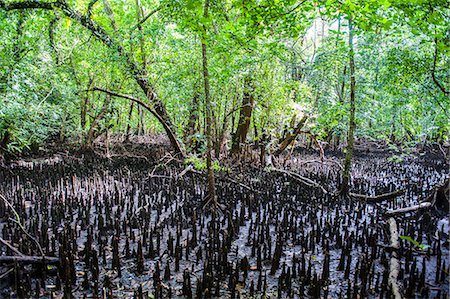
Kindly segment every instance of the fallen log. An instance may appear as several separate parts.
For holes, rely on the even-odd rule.
[[[389,210],[386,212],[386,216],[391,216],[416,211],[418,210],[431,208],[433,205],[433,203],[431,202],[422,202],[422,203],[408,207],[393,210]]]
[[[349,197],[350,195],[351,197],[363,200],[370,202],[379,202],[390,199],[393,199],[406,193],[405,192],[404,190],[398,190],[388,193],[386,193],[374,196],[362,195],[364,194],[349,193]]]
[[[400,289],[398,282],[399,269],[398,250],[400,248],[398,238],[398,232],[396,220],[392,217],[390,217],[387,222],[389,226],[390,234],[390,246],[392,250],[391,254],[389,274],[388,280],[388,284],[392,292],[393,297],[396,299],[401,299],[403,298],[401,294]]]
[[[59,258],[55,257],[44,256],[0,256],[0,263],[5,263],[14,262],[28,264],[37,264],[41,263],[48,264],[58,264],[59,262]]]
[[[420,210],[428,209],[435,206],[439,209],[443,210],[447,212],[448,210],[450,197],[449,196],[450,191],[449,180],[447,180],[433,188],[433,191],[427,196],[425,200],[416,205],[411,206],[403,208],[392,210],[388,210],[385,214],[386,216],[390,216],[412,212]]]
[[[273,171],[285,174],[292,178],[296,181],[302,184],[306,185],[310,187],[318,188],[322,190],[324,194],[328,194],[328,191],[322,186],[316,182],[308,178],[302,176],[294,172],[289,171],[281,169],[275,168],[270,168],[270,171]]]

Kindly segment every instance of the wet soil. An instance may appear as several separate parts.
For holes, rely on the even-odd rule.
[[[49,158],[16,161],[0,169],[0,191],[15,207],[26,230],[39,241],[46,255],[60,258],[60,266],[40,265],[2,264],[0,268],[0,297],[9,298],[49,297],[102,298],[166,298],[171,297],[272,298],[374,298],[389,297],[388,274],[391,249],[384,211],[415,205],[428,195],[433,187],[449,177],[448,165],[438,156],[417,155],[403,158],[398,164],[391,161],[392,152],[357,153],[352,172],[352,192],[371,196],[404,188],[405,194],[392,200],[376,204],[333,194],[340,184],[340,168],[334,163],[304,162],[319,159],[314,153],[305,151],[295,154],[289,162],[279,162],[284,167],[321,184],[328,192],[302,184],[288,176],[252,165],[231,163],[217,175],[217,194],[223,209],[214,216],[204,204],[206,180],[202,173],[188,172],[180,176],[186,165],[181,165],[159,147],[132,154],[128,151],[105,158],[95,153],[60,153]],[[400,284],[405,298],[448,298],[449,235],[448,211],[432,209],[397,217],[400,239]],[[39,255],[39,249],[14,221],[15,215],[0,202],[0,235],[25,255]],[[4,245],[0,248],[2,256],[14,254]],[[339,161],[330,155],[328,160]]]

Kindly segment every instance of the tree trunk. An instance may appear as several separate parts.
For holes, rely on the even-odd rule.
[[[345,155],[343,175],[342,186],[341,193],[347,194],[349,190],[349,181],[351,166],[351,162],[353,153],[354,145],[354,132],[356,128],[355,115],[355,89],[356,85],[355,76],[355,68],[354,55],[352,21],[351,17],[349,17],[349,56],[350,78],[350,103],[349,126],[347,138],[347,143]]]
[[[134,102],[133,101],[130,105],[130,109],[128,115],[128,120],[127,124],[126,133],[125,142],[129,142],[131,127],[131,122],[132,114],[134,106]]]
[[[85,145],[89,147],[92,146],[93,143],[95,139],[95,135],[97,127],[98,127],[98,123],[103,117],[108,109],[111,98],[109,94],[107,94],[104,102],[100,112],[99,113],[94,119],[89,130],[86,138]]]
[[[238,127],[236,131],[233,135],[231,153],[234,154],[239,154],[241,149],[241,144],[245,142],[246,140],[250,125],[251,118],[253,110],[254,99],[253,94],[254,89],[252,79],[246,76],[244,84],[244,93],[242,103],[240,110],[239,120]]]
[[[94,77],[90,77],[89,79],[88,88],[84,95],[84,96],[81,102],[80,117],[80,123],[83,134],[86,127],[86,117],[88,109],[89,103],[89,97],[90,95],[88,91],[93,87],[94,79]]]
[[[141,106],[140,108],[139,106],[138,111],[138,118],[139,116],[138,123],[138,135],[140,136],[144,135],[145,131],[144,116],[144,112]]]
[[[212,132],[211,103],[210,92],[209,77],[207,59],[207,49],[205,41],[207,30],[205,25],[203,25],[203,36],[201,44],[202,48],[202,59],[203,71],[204,85],[205,101],[206,123],[207,154],[207,170],[208,192],[207,202],[211,202],[213,210],[215,210],[217,206],[216,192],[215,187],[215,180],[213,171],[212,166],[212,151],[213,147],[212,142]],[[203,16],[206,20],[208,18],[209,0],[205,0],[204,5],[204,12]]]
[[[143,17],[143,11],[141,5],[140,0],[136,0],[137,17],[137,21],[138,21],[137,27],[139,31],[139,40],[141,55],[141,59],[144,72],[147,77],[147,61],[145,49],[145,43],[144,34],[142,30],[142,25],[141,21]]]
[[[195,91],[192,100],[190,108],[188,122],[184,130],[184,138],[190,148],[191,147],[193,146],[192,141],[192,137],[196,132],[196,126],[199,116],[199,105],[200,93],[198,92],[196,87],[194,87]]]

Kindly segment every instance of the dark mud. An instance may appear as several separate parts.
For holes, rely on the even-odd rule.
[[[303,163],[305,159],[318,159],[313,156],[297,156],[284,166],[323,185],[330,193],[326,194],[315,188],[305,186],[284,175],[248,166],[241,166],[218,174],[217,184],[219,200],[225,209],[216,217],[205,211],[202,200],[205,196],[205,181],[203,176],[192,172],[179,176],[185,166],[177,164],[158,149],[152,158],[126,155],[99,159],[95,154],[77,158],[61,155],[56,159],[35,160],[13,164],[0,170],[0,192],[14,205],[27,231],[38,239],[46,255],[60,257],[59,267],[35,265],[5,264],[1,265],[1,298],[51,297],[100,298],[192,297],[253,298],[267,297],[294,298],[387,298],[391,295],[387,284],[390,254],[388,229],[383,214],[386,210],[409,206],[426,197],[434,186],[448,177],[448,165],[435,157],[406,158],[400,165],[388,161],[386,155],[357,156],[352,175],[352,192],[373,195],[405,188],[406,193],[395,200],[377,204],[331,195],[339,185],[339,168],[333,164]],[[447,298],[448,291],[449,237],[448,212],[434,209],[398,217],[399,235],[409,237],[400,241],[400,283],[405,298]],[[1,204],[1,236],[27,255],[40,255],[37,246],[18,227],[10,210]],[[2,245],[2,255],[13,255],[10,249]]]

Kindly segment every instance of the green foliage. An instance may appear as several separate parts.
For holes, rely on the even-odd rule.
[[[420,250],[422,251],[427,249],[430,248],[430,245],[420,243],[412,238],[413,237],[407,236],[399,236],[400,239],[410,242],[416,247]]]
[[[35,150],[45,141],[49,141],[50,138],[56,139],[60,129],[60,125],[62,121],[62,115],[53,109],[52,105],[44,104],[39,105],[31,104],[28,105],[18,102],[3,100],[0,109],[0,137],[9,134],[10,139],[6,146],[6,153],[12,155],[20,153],[24,151]]]
[[[184,160],[184,164],[188,165],[192,164],[195,169],[200,171],[202,170],[206,170],[207,168],[206,160],[204,157],[200,157],[196,155],[191,155]],[[225,171],[227,171],[227,168],[222,167],[219,162],[220,161],[214,160],[212,163],[212,167],[214,172]]]

